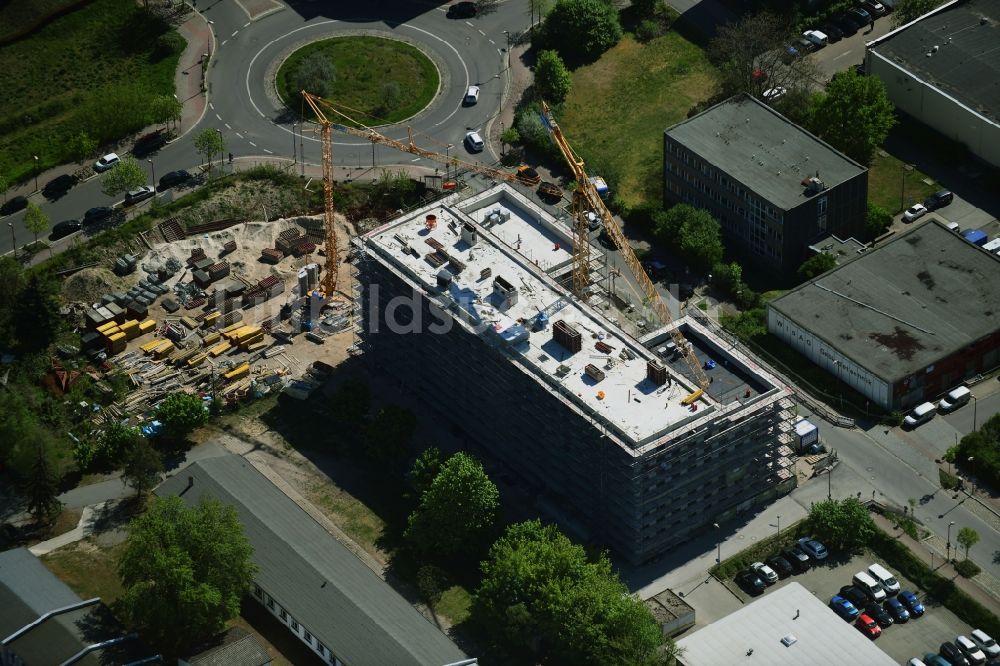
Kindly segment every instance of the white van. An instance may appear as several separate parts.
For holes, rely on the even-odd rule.
[[[929,402],[925,402],[916,407],[904,418],[903,423],[904,427],[913,428],[922,424],[932,419],[936,411],[936,404]]]
[[[886,568],[879,564],[872,564],[868,569],[868,574],[880,584],[884,591],[890,595],[896,595],[900,590],[900,584],[891,573]]]
[[[808,30],[803,33],[803,37],[810,42],[815,45],[816,48],[822,48],[828,44],[828,36],[824,33],[818,30]]]
[[[868,597],[875,601],[880,602],[886,599],[886,593],[877,580],[865,572],[859,572],[853,576],[853,584],[864,591]]]
[[[969,388],[964,386],[960,386],[949,392],[939,403],[938,407],[943,412],[953,411],[969,402],[971,396],[971,392]]]

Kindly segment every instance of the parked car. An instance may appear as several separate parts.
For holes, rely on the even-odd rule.
[[[892,616],[896,623],[904,623],[908,621],[910,616],[908,611],[897,598],[891,598],[886,600],[883,604],[885,608]]]
[[[840,28],[845,36],[850,36],[856,34],[858,30],[858,26],[851,17],[844,13],[836,15],[832,20],[834,24]]]
[[[463,106],[471,106],[477,104],[480,92],[480,87],[472,85],[468,88],[466,93],[463,99]]]
[[[48,239],[54,241],[70,235],[82,229],[82,225],[80,221],[75,219],[71,219],[62,221],[53,226],[52,230]]]
[[[924,661],[927,666],[952,666],[950,663],[939,655],[934,653],[927,653],[924,657]]]
[[[969,662],[974,665],[978,665],[985,664],[987,659],[985,653],[967,636],[961,635],[956,638],[955,643]]]
[[[864,9],[856,6],[851,8],[846,11],[847,16],[854,20],[858,25],[860,27],[870,24],[874,19],[870,13]]]
[[[808,30],[803,33],[803,37],[813,43],[817,49],[826,46],[829,40],[828,35],[819,30]]]
[[[943,642],[940,647],[939,654],[952,666],[971,666],[969,661],[958,646],[951,642]]]
[[[811,567],[811,561],[808,555],[797,546],[792,546],[783,550],[781,554],[798,572],[805,572]]]
[[[868,637],[874,640],[880,636],[882,632],[882,630],[878,623],[872,618],[866,614],[861,614],[855,622],[856,625],[859,630]]]
[[[968,403],[971,397],[971,391],[966,386],[960,386],[950,391],[944,398],[939,401],[938,406],[939,411],[944,412],[950,412]]]
[[[853,621],[858,617],[859,612],[855,606],[849,601],[838,595],[834,595],[830,601],[830,606],[836,614],[846,621]]]
[[[907,209],[903,214],[903,220],[908,223],[912,223],[927,213],[928,209],[923,204],[917,203]]]
[[[915,657],[910,659],[906,662],[906,666],[928,666],[923,660]]]
[[[42,191],[44,196],[50,199],[54,199],[63,195],[77,183],[77,178],[70,174],[63,174],[49,181],[44,187]]]
[[[100,158],[94,165],[94,170],[99,173],[109,170],[121,160],[118,155],[114,153],[109,153]]]
[[[849,585],[841,588],[839,592],[839,596],[843,597],[859,608],[864,607],[870,600],[868,596],[859,588]]]
[[[936,411],[935,403],[925,402],[914,408],[903,420],[903,427],[910,429],[914,428],[932,419]]]
[[[863,0],[861,3],[861,7],[874,17],[878,17],[885,16],[888,12],[888,8],[877,0]]]
[[[4,203],[0,208],[0,215],[8,215],[19,211],[27,207],[28,199],[23,196],[15,196]]]
[[[775,101],[787,93],[787,88],[780,86],[775,86],[767,89],[763,91],[762,96],[763,100],[767,102]]]
[[[754,562],[750,568],[768,585],[774,584],[778,581],[778,577],[777,573],[763,562]]]
[[[879,583],[889,597],[896,594],[901,590],[899,583],[891,572],[881,565],[876,563],[868,567],[867,573]]]
[[[160,130],[155,132],[151,132],[139,138],[134,144],[132,152],[138,157],[143,157],[155,151],[167,143],[167,135]]]
[[[799,547],[811,558],[820,561],[827,559],[828,553],[827,548],[820,542],[811,538],[802,538],[798,540]]]
[[[831,43],[840,41],[844,36],[844,34],[840,27],[835,24],[831,21],[828,21],[820,26],[819,30],[827,35],[828,39]]]
[[[794,573],[794,569],[791,563],[785,558],[781,556],[775,556],[768,559],[766,563],[782,578],[788,577]]]
[[[900,592],[898,598],[911,615],[911,617],[919,617],[923,615],[925,611],[925,608],[918,598],[915,593],[905,590]]]
[[[986,655],[988,659],[995,659],[1000,657],[1000,647],[993,638],[980,629],[975,629],[970,634],[971,639]]]
[[[939,190],[925,199],[924,204],[928,211],[932,211],[946,206],[952,203],[954,196],[952,192],[947,190]]]
[[[103,206],[99,207],[94,207],[86,211],[82,221],[83,226],[87,226],[98,223],[111,217],[114,212],[112,208]]]
[[[474,131],[471,131],[466,134],[464,141],[469,152],[475,153],[482,152],[485,146],[485,144],[479,133]]]
[[[756,572],[751,569],[749,569],[740,573],[737,577],[737,583],[746,591],[752,595],[762,594],[765,588],[765,584]]]
[[[163,191],[170,188],[187,181],[191,178],[190,173],[185,170],[175,170],[167,173],[159,179],[159,190]]]
[[[890,626],[894,623],[892,616],[878,603],[870,600],[867,605],[864,605],[863,612],[871,617],[883,628]]]
[[[126,194],[124,202],[127,205],[131,205],[152,197],[155,195],[155,188],[150,185],[143,185],[138,188],[131,190]]]
[[[475,2],[467,1],[462,1],[450,6],[447,11],[447,17],[452,18],[469,18],[474,17],[478,14],[478,9]]]

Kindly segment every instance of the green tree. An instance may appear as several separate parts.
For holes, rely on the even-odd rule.
[[[49,524],[60,512],[62,504],[58,499],[59,489],[58,490],[59,477],[52,462],[49,447],[42,436],[36,431],[32,444],[34,448],[33,458],[28,476],[24,479],[24,489],[27,501],[27,511],[37,523]]]
[[[495,535],[496,524],[499,514],[499,491],[475,458],[465,453],[457,453],[444,462],[430,486],[421,496],[419,505],[409,516],[405,537],[420,552],[438,555],[446,559],[453,556],[480,556]]]
[[[409,410],[395,405],[388,405],[378,411],[365,430],[364,435],[364,442],[367,455],[374,460],[395,465],[401,464],[406,454],[406,447],[415,432],[417,423],[415,415]]]
[[[735,295],[744,285],[742,278],[742,268],[740,264],[736,262],[724,263],[718,262],[711,268],[712,284],[713,287],[729,295]]]
[[[50,225],[50,219],[37,203],[29,201],[24,218],[25,227],[34,235],[34,242],[37,243],[38,235],[48,229]]]
[[[13,325],[16,338],[21,349],[27,352],[36,352],[47,348],[54,340],[59,331],[62,320],[59,313],[60,303],[57,294],[57,286],[49,276],[32,272],[18,295],[13,308]]]
[[[836,548],[853,549],[863,546],[873,538],[876,529],[869,511],[857,498],[849,497],[842,500],[831,499],[813,504],[810,508],[808,521],[814,533],[823,535],[823,539]]]
[[[520,134],[518,130],[514,125],[504,130],[501,135],[501,142],[508,145],[514,145],[520,142],[521,140]]]
[[[198,396],[185,393],[173,393],[163,400],[155,410],[155,419],[160,421],[163,425],[160,436],[165,442],[172,444],[181,444],[193,430],[206,422],[208,417],[202,401]]]
[[[836,258],[831,254],[824,252],[820,252],[805,260],[798,269],[798,273],[801,278],[805,280],[809,280],[822,274],[832,269],[836,266]]]
[[[980,541],[980,535],[975,529],[968,527],[963,527],[958,532],[957,537],[957,541],[959,545],[965,548],[966,554],[965,558],[968,559],[969,549]]]
[[[15,331],[15,309],[25,282],[25,274],[22,265],[9,256],[2,256],[0,260],[0,284],[4,284],[4,289],[0,290],[0,346],[13,346],[16,340]]]
[[[826,92],[813,98],[810,114],[811,130],[853,159],[865,165],[870,164],[877,147],[883,143],[889,131],[896,122],[894,107],[887,95],[884,84],[878,77],[858,75],[852,68],[836,74],[827,87]]]
[[[385,115],[392,111],[399,103],[402,92],[399,83],[395,81],[388,81],[382,84],[381,93],[380,112]]]
[[[530,25],[533,29],[536,23],[541,21],[544,16],[549,12],[552,6],[552,0],[528,0],[530,19]]]
[[[418,500],[423,497],[424,493],[431,488],[434,480],[441,470],[442,464],[441,451],[436,447],[428,447],[417,458],[410,473],[410,481]]]
[[[155,500],[147,512],[130,522],[126,544],[118,565],[118,570],[124,590],[120,602],[126,618],[153,644],[169,653],[194,645],[220,632],[227,621],[239,614],[241,598],[249,591],[257,567],[251,562],[252,548],[247,540],[235,509],[213,500],[203,500],[197,507],[187,508],[180,498],[171,496]]]
[[[371,408],[371,391],[368,384],[356,379],[347,379],[334,390],[331,402],[331,410],[335,419],[343,424],[356,426],[362,423],[367,416]]]
[[[153,124],[165,124],[177,119],[181,116],[183,108],[182,104],[175,95],[156,95],[150,102],[150,113]]]
[[[112,422],[106,426],[99,438],[92,463],[103,468],[116,468],[121,465],[127,454],[139,444],[145,440],[140,431],[136,428],[127,426],[117,422]]]
[[[331,91],[331,86],[336,80],[336,69],[331,60],[323,52],[318,51],[302,59],[295,70],[295,85],[298,91],[305,91],[321,97],[328,97]]]
[[[720,322],[724,328],[732,333],[742,340],[747,342],[755,338],[767,335],[766,312],[765,308],[756,308],[734,315],[721,314]]]
[[[196,151],[200,154],[205,156],[209,168],[211,168],[213,158],[216,154],[221,155],[226,151],[226,144],[221,132],[211,128],[204,128],[196,137],[194,143]]]
[[[91,156],[96,152],[99,142],[84,131],[80,131],[68,140],[69,147],[69,153],[77,162],[81,162]]]
[[[564,61],[574,66],[595,60],[603,53],[613,46],[621,39],[622,31],[617,11],[613,5],[605,0],[558,0],[546,19],[542,29],[541,46],[557,50]]]
[[[5,204],[7,199],[6,195],[8,190],[10,186],[8,178],[4,174],[0,174],[0,197],[2,197],[3,204],[4,202]]]
[[[553,50],[544,50],[538,56],[534,71],[534,82],[537,96],[553,104],[561,104],[569,93],[572,83],[571,75],[557,52]]]
[[[896,4],[893,11],[893,23],[894,27],[898,27],[908,23],[929,12],[941,4],[941,0],[900,0]]]
[[[890,227],[892,223],[893,217],[891,213],[883,208],[870,202],[867,205],[865,229],[869,238],[875,238],[886,232]]]
[[[683,207],[682,211],[684,218],[679,230],[676,246],[682,257],[697,270],[708,271],[714,265],[721,261],[724,251],[721,238],[721,229],[719,223],[706,210],[694,208],[685,204],[679,204],[673,208]]]
[[[124,482],[136,491],[136,496],[141,505],[147,492],[159,481],[163,466],[162,457],[145,438],[140,438],[127,451],[124,457],[124,465],[121,477]]]
[[[113,166],[102,178],[102,190],[105,195],[113,197],[147,184],[147,174],[137,159],[131,156],[126,156],[118,163]]]
[[[644,603],[631,595],[612,569],[610,562],[604,554],[591,561],[581,546],[574,544],[553,525],[544,526],[537,520],[512,525],[492,547],[487,558],[481,565],[483,577],[473,601],[471,621],[478,627],[489,627],[488,638],[495,642],[494,649],[505,653],[507,663],[563,663],[583,666],[611,664],[648,665],[672,663],[677,650],[665,637]]]

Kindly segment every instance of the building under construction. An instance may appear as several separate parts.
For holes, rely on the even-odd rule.
[[[470,447],[490,464],[504,467],[537,498],[536,506],[578,538],[604,545],[633,565],[651,560],[705,528],[788,491],[795,483],[790,460],[792,406],[787,389],[738,351],[686,316],[674,322],[691,344],[709,382],[702,392],[666,328],[632,335],[622,329],[603,267],[609,264],[596,246],[591,254],[593,280],[586,303],[561,286],[571,282],[573,229],[504,183],[463,200],[460,194],[413,212],[356,239],[363,314],[362,347],[365,359],[426,401],[427,408],[464,432]],[[625,279],[619,276],[615,290],[623,290]]]

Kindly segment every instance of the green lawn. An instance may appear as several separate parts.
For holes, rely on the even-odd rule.
[[[149,121],[149,103],[158,95],[171,96],[175,90],[173,83],[178,57],[184,45],[182,38],[161,21],[147,15],[133,0],[97,0],[52,22],[32,36],[0,48],[0,71],[4,72],[4,89],[0,101],[0,172],[10,183],[25,179],[34,172],[34,155],[39,156],[38,167],[43,169],[72,160],[71,139],[83,130],[100,145],[142,129]]]
[[[5,3],[0,3],[0,40],[5,40],[20,34],[53,13],[80,1],[78,0],[9,0]]]
[[[904,168],[904,163],[895,157],[888,155],[884,157],[877,152],[869,171],[869,201],[895,214],[914,203],[922,201],[939,188],[935,185],[928,185],[922,181],[929,177],[915,169],[908,170]],[[903,204],[901,207],[901,196]]]
[[[365,124],[385,124],[401,121],[420,111],[432,100],[438,89],[439,73],[433,62],[417,48],[401,41],[376,37],[353,36],[334,38],[313,43],[298,50],[282,63],[277,75],[277,87],[284,100],[297,112],[303,112],[297,73],[302,61],[317,53],[325,55],[333,65],[335,78],[329,83],[330,91],[325,97],[336,104],[343,106],[345,113]],[[395,85],[395,94],[386,98],[386,87]],[[331,117],[334,122],[343,122],[343,118]]]
[[[116,570],[118,557],[124,548],[124,544],[109,547],[99,546],[92,542],[86,540],[62,548],[41,557],[42,562],[59,578],[83,599],[99,597],[107,604],[111,604],[122,595],[122,587]]]
[[[459,585],[455,585],[444,591],[440,599],[434,606],[434,612],[447,618],[454,624],[460,624],[468,618],[472,601],[470,593],[463,587]]]
[[[662,198],[662,168],[663,130],[684,119],[694,105],[712,96],[716,88],[715,72],[701,49],[675,32],[669,33],[642,45],[629,34],[595,63],[578,69],[573,74],[573,87],[558,119],[571,144],[587,162],[590,172],[604,176],[617,185],[617,193],[629,205],[660,202]]]

